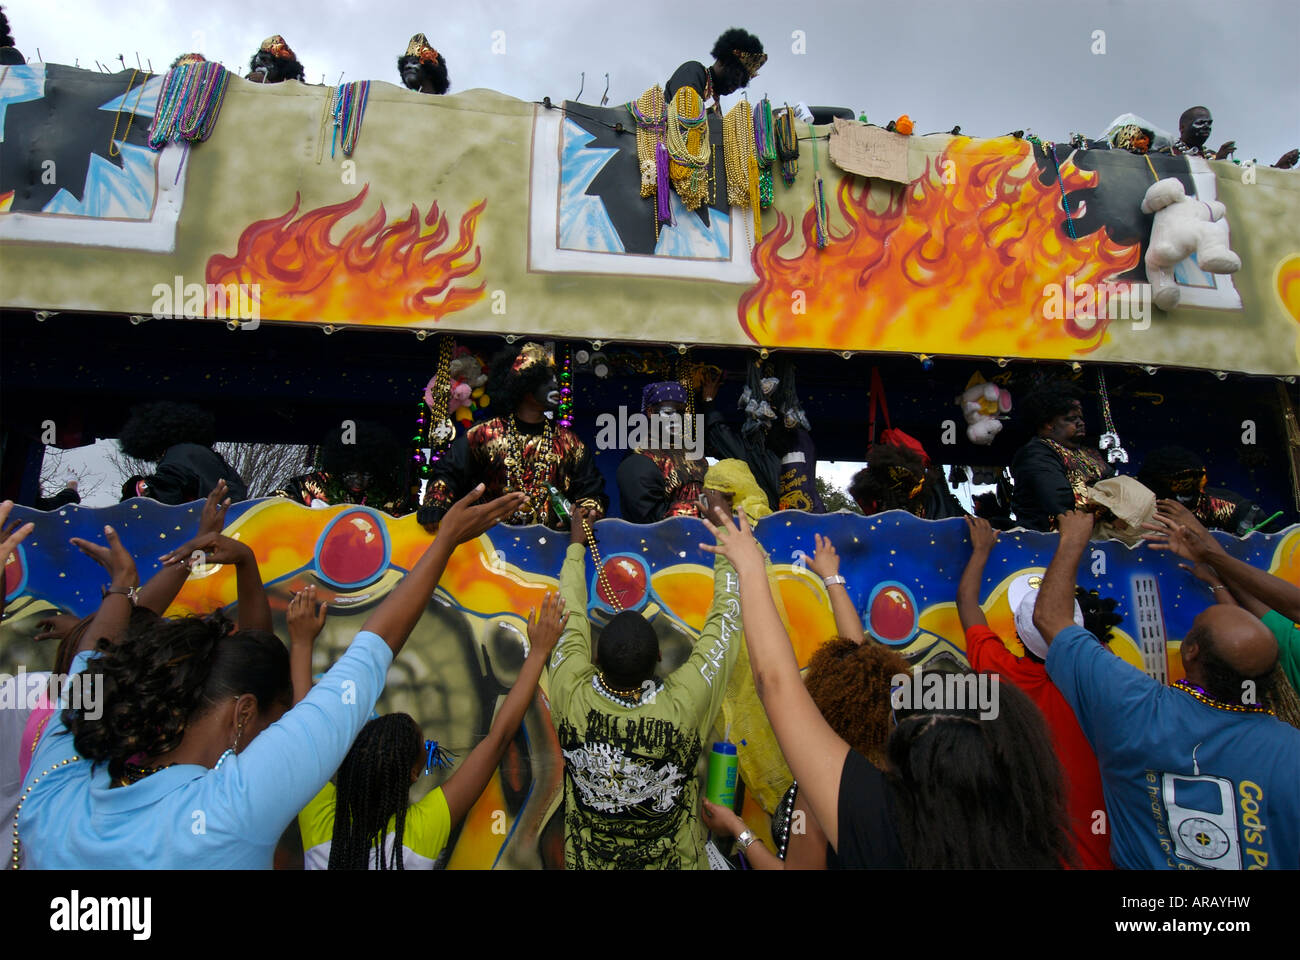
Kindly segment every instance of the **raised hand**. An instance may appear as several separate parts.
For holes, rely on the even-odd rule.
[[[993,528],[986,519],[967,515],[966,521],[973,552],[990,553],[998,538],[1000,532]]]
[[[1076,541],[1081,540],[1086,541],[1090,538],[1093,528],[1095,519],[1093,514],[1085,511],[1076,510],[1057,515],[1057,528],[1062,540]]]
[[[815,537],[815,551],[813,556],[808,562],[808,567],[824,580],[828,577],[838,575],[840,562],[837,552],[829,539],[818,533]]]
[[[175,550],[162,556],[160,560],[165,566],[179,563],[190,564],[241,564],[256,558],[249,546],[233,538],[217,533],[208,533],[197,536]]]
[[[84,554],[92,558],[109,572],[111,579],[111,586],[133,588],[138,587],[139,581],[134,559],[121,543],[116,533],[111,526],[105,525],[104,530],[107,545],[96,544],[80,538],[71,538],[70,542]]]
[[[302,590],[295,593],[288,606],[286,618],[291,645],[305,645],[310,647],[323,629],[327,614],[327,604],[323,602],[316,604],[316,587],[310,584]]]
[[[716,508],[714,512],[715,521],[719,526],[713,531],[717,541],[716,545],[701,543],[699,547],[707,553],[720,554],[728,559],[739,572],[752,568],[756,565],[761,570],[764,563],[764,553],[754,536],[743,509],[738,510],[738,520],[721,508]]]
[[[1221,160],[1227,159],[1231,154],[1235,152],[1236,148],[1235,140],[1231,140],[1224,143],[1216,154],[1215,158]]]
[[[540,613],[530,608],[528,620],[529,656],[540,656],[544,659],[549,656],[563,632],[569,616],[563,599],[557,591],[550,591],[544,598]]]
[[[226,512],[232,503],[231,498],[227,496],[228,488],[226,482],[224,479],[219,480],[207,497],[201,513],[198,535],[221,533],[224,528]]]
[[[76,625],[80,623],[81,619],[72,614],[60,613],[54,613],[37,622],[37,631],[33,639],[40,641],[52,639],[57,640],[63,640]]]
[[[523,492],[508,493],[484,504],[477,504],[485,489],[485,485],[480,483],[464,497],[455,503],[442,518],[438,526],[438,536],[448,538],[456,545],[470,541],[481,535],[497,523],[519,510],[528,499]]]
[[[595,521],[595,512],[589,508],[575,506],[571,512],[570,523],[570,543],[582,545],[586,543],[586,527]]]
[[[15,551],[18,545],[34,531],[35,527],[34,521],[22,525],[14,524],[5,529],[8,517],[14,505],[12,500],[5,500],[0,505],[0,531],[4,531],[0,536],[0,571],[2,571],[9,558]]]
[[[1162,499],[1157,501],[1156,508],[1157,514],[1168,519],[1181,526],[1188,527],[1194,534],[1199,535],[1209,536],[1208,530],[1188,507],[1174,499]]]

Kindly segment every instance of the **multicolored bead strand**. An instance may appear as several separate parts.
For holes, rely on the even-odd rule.
[[[168,143],[182,141],[197,143],[205,141],[214,129],[229,83],[230,73],[218,63],[202,62],[181,64],[170,70],[164,78],[159,95],[153,123],[150,128],[149,145],[157,151]]]
[[[564,428],[572,428],[574,422],[573,413],[574,400],[572,378],[572,348],[566,344],[562,349],[562,355],[559,374],[560,393],[561,397],[557,412],[559,427]]]
[[[368,100],[369,80],[340,85],[334,94],[332,113],[334,124],[334,142],[337,143],[341,131],[344,157],[351,157],[354,151]],[[331,145],[331,158],[334,158],[334,143]]]

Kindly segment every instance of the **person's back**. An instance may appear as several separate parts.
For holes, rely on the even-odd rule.
[[[720,708],[741,639],[737,577],[729,562],[722,558],[716,566],[714,601],[690,658],[665,680],[647,679],[640,687],[618,689],[592,664],[583,545],[571,544],[560,577],[561,592],[570,612],[570,621],[548,665],[550,710],[565,759],[565,860],[567,869],[707,869],[703,828],[699,819],[699,784],[696,772],[705,739]]]

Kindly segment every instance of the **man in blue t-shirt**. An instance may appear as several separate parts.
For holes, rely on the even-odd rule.
[[[1059,544],[1040,591],[1033,621],[1049,644],[1046,670],[1072,708],[1099,761],[1112,838],[1111,855],[1116,867],[1136,869],[1300,869],[1300,731],[1282,723],[1258,705],[1279,654],[1276,638],[1257,618],[1238,607],[1216,605],[1199,614],[1180,649],[1186,677],[1168,688],[1105,651],[1092,635],[1072,622],[1076,573],[1094,523],[1091,514],[1074,512],[1058,516]]]

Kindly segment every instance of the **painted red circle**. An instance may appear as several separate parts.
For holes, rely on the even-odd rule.
[[[888,586],[881,589],[872,601],[869,613],[871,632],[883,641],[890,642],[900,642],[909,638],[915,630],[916,622],[916,611],[910,598],[904,590],[895,586]]]
[[[386,558],[386,547],[384,534],[374,517],[363,511],[352,511],[343,515],[336,520],[325,537],[319,551],[318,563],[321,573],[332,582],[342,585],[356,585],[369,581],[383,571]]]
[[[599,598],[611,607],[618,606],[625,610],[633,610],[641,605],[647,595],[647,575],[645,567],[633,558],[624,556],[616,556],[605,559],[601,567],[609,586],[615,596],[611,597],[604,583],[597,582]]]

